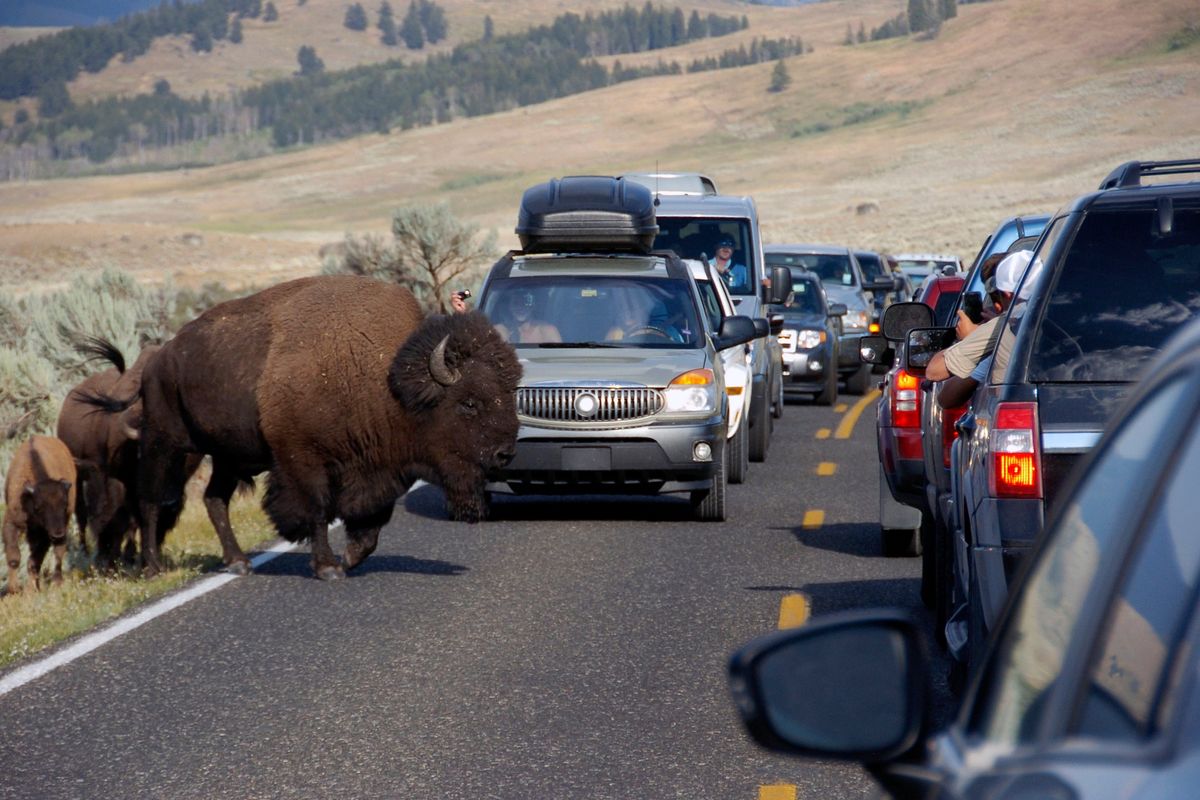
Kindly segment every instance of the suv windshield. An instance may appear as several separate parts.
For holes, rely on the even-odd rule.
[[[855,254],[858,261],[865,281],[871,282],[889,277],[883,265],[881,259],[877,254],[865,252]]]
[[[490,284],[481,309],[493,322],[500,334],[515,344],[545,347],[639,347],[685,349],[702,347],[705,333],[698,320],[690,288],[685,280],[670,278],[643,278],[579,275],[548,275],[540,277],[499,279]]]
[[[1083,220],[1049,297],[1030,365],[1030,379],[1036,382],[1122,382],[1135,380],[1144,366],[1158,353],[1168,337],[1200,312],[1200,209],[1175,207],[1173,231],[1165,236],[1158,233],[1157,210],[1152,206],[1138,209],[1094,210]]]
[[[802,267],[816,274],[824,283],[847,286],[857,285],[848,253],[823,254],[811,253],[770,253],[767,258],[768,266]]]
[[[718,251],[724,242],[729,249],[728,257],[730,265],[726,280],[731,295],[751,295],[755,293],[755,281],[756,268],[753,241],[748,220],[682,217],[678,218],[660,216],[656,218],[660,229],[654,243],[655,250],[672,250],[685,259],[706,260],[713,264],[719,257]]]
[[[820,293],[820,287],[816,280],[809,278],[802,278],[793,274],[792,281],[793,298],[791,304],[784,306],[772,306],[772,310],[787,316],[812,315],[822,315],[826,313]]]

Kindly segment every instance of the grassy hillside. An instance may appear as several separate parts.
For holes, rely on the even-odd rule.
[[[965,5],[933,40],[906,38],[849,47],[840,46],[847,24],[875,26],[904,7],[902,0],[836,0],[798,8],[744,7],[753,24],[739,36],[798,35],[814,44],[815,52],[788,60],[793,84],[779,95],[766,92],[772,65],[641,80],[517,111],[383,136],[375,136],[218,167],[184,172],[0,185],[0,283],[29,289],[60,280],[73,268],[112,263],[154,280],[169,276],[182,283],[214,279],[257,283],[317,269],[317,248],[349,231],[387,232],[393,206],[446,199],[460,215],[500,231],[502,244],[512,244],[515,207],[524,186],[560,173],[610,173],[635,169],[700,169],[713,175],[725,191],[756,196],[768,241],[833,241],[890,249],[937,249],[971,255],[996,222],[1007,214],[1051,210],[1076,194],[1092,189],[1113,165],[1128,159],[1200,157],[1200,43],[1170,46],[1200,15],[1192,0],[1077,0],[1071,3],[1011,0]],[[729,38],[649,55],[686,60],[702,54],[697,48],[731,46]],[[855,208],[873,202],[879,211],[859,215]],[[490,12],[500,23],[502,4],[492,1]]]

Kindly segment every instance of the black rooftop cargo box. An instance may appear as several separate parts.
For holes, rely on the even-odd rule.
[[[574,252],[587,251],[648,253],[658,232],[652,193],[644,186],[618,178],[595,176],[569,176],[533,186],[523,193],[516,231],[525,252]]]

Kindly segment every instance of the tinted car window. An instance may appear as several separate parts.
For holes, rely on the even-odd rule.
[[[1090,590],[1106,591],[1093,583],[1108,562],[1125,554],[1117,551],[1129,510],[1135,509],[1142,484],[1129,476],[1153,472],[1160,441],[1176,434],[1169,422],[1182,404],[1189,401],[1186,382],[1178,379],[1157,392],[1134,413],[1097,458],[1057,522],[1020,589],[989,662],[970,721],[971,731],[999,744],[1011,745],[1032,740],[1042,720],[1045,695],[1057,680]]]
[[[955,292],[943,292],[939,296],[934,307],[935,326],[946,326],[950,325],[950,316],[954,309],[958,301],[959,293]]]
[[[1152,735],[1165,717],[1162,699],[1175,654],[1191,614],[1200,562],[1200,537],[1196,536],[1195,521],[1200,518],[1200,493],[1196,493],[1196,475],[1200,474],[1200,433],[1195,428],[1179,462],[1166,473],[1169,482],[1163,494],[1149,503],[1153,511],[1140,549],[1109,614],[1095,657],[1076,733],[1087,737],[1134,741]]]
[[[1150,206],[1138,209],[1096,210],[1086,215],[1060,268],[1041,324],[1029,369],[1032,381],[1073,382],[1133,381],[1172,333],[1200,312],[1200,210],[1175,208],[1173,234],[1158,236],[1156,208]]]
[[[814,314],[819,315],[825,314],[825,307],[820,293],[821,289],[818,283],[812,280],[793,276],[793,300],[789,306],[781,306],[775,307],[786,315]]]
[[[858,261],[864,277],[865,281],[875,281],[885,276],[885,270],[878,255],[871,253],[855,254]]]
[[[856,285],[854,274],[848,254],[782,253],[772,253],[767,256],[767,266],[801,267],[814,273],[824,282],[848,286]]]
[[[573,275],[554,275],[534,278],[508,278],[495,281],[490,285],[481,310],[515,343],[549,347],[592,346],[629,347],[692,348],[703,346],[704,338],[688,282],[680,279],[658,279]],[[529,341],[514,338],[511,332],[518,329],[523,319],[533,319],[542,331],[553,330],[561,341],[544,335]]]
[[[754,247],[749,222],[743,219],[719,219],[711,218],[699,219],[682,217],[678,218],[658,216],[659,233],[654,241],[654,248],[660,250],[672,250],[683,258],[712,261],[715,255],[718,242],[727,237],[733,238],[734,246],[731,262],[747,267],[747,281],[743,284],[734,284],[729,287],[731,295],[749,295],[755,293],[757,283],[755,278],[756,270]]]
[[[709,322],[710,331],[714,333],[718,332],[723,316],[716,290],[712,283],[707,280],[703,281],[696,281],[705,314]]]
[[[1005,329],[997,346],[990,383],[1003,383],[1006,379],[1006,375],[1016,334],[1025,318],[1029,299],[1032,295],[1033,283],[1026,281],[1019,288],[1005,323]],[[1068,217],[1061,217],[1052,223],[1034,252],[1034,262],[1039,261],[1052,252],[1058,240],[1067,228]],[[980,277],[977,270],[976,278]]]

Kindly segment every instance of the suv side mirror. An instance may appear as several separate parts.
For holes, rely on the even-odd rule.
[[[776,266],[771,267],[770,278],[771,284],[767,294],[766,302],[769,304],[780,305],[786,304],[792,292],[792,278],[790,269],[786,267]]]
[[[771,335],[777,336],[783,331],[785,323],[785,318],[782,314],[775,313],[768,315],[768,324]]]
[[[859,358],[862,363],[877,364],[891,363],[894,353],[885,337],[879,336],[864,336],[859,339]]]
[[[933,309],[924,303],[914,302],[896,303],[888,307],[883,314],[881,327],[883,335],[889,340],[898,341],[905,341],[909,331],[915,328],[928,328],[934,324]]]
[[[713,338],[714,347],[719,351],[727,349],[734,346],[748,342],[759,336],[755,321],[749,317],[739,315],[725,318],[722,322],[717,336]],[[763,320],[764,326],[767,321]]]
[[[828,315],[832,317],[838,317],[845,316],[848,312],[848,307],[842,303],[830,303],[828,310]]]
[[[882,278],[868,282],[864,282],[865,289],[874,293],[886,293],[894,290],[894,281],[890,278]]]
[[[770,334],[770,326],[768,320],[760,317],[752,318],[756,334],[754,338],[764,338]]]
[[[912,374],[923,377],[926,368],[935,354],[952,345],[956,340],[956,332],[954,328],[914,328],[908,332],[905,361],[905,369]]]

